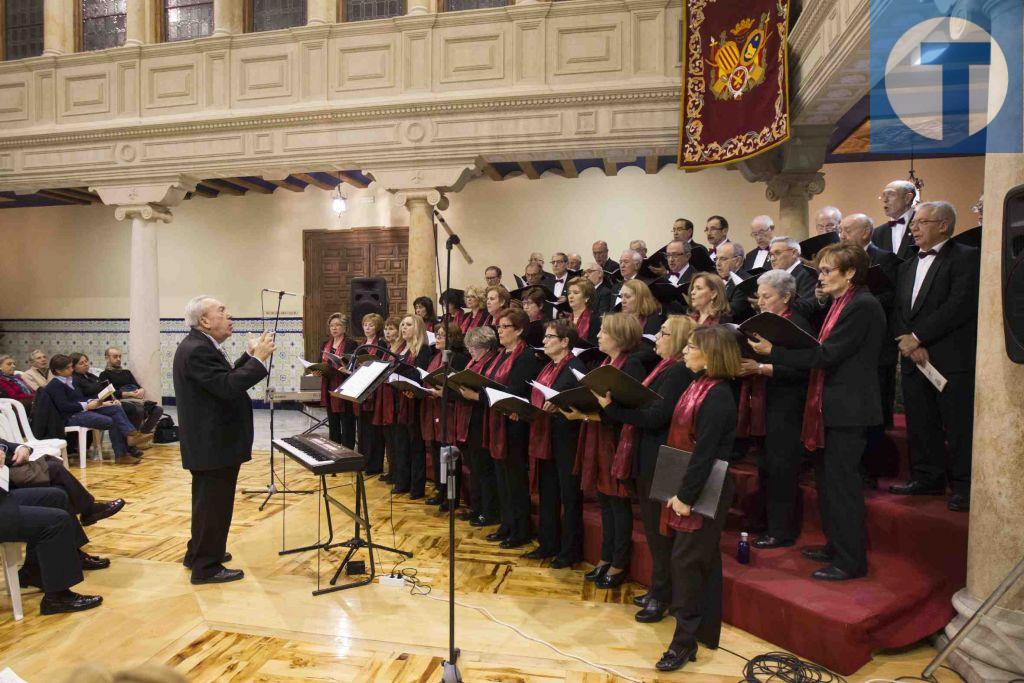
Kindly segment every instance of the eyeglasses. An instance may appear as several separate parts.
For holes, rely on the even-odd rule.
[[[930,223],[939,223],[944,221],[941,219],[924,219],[916,218],[910,222],[910,226],[912,227]]]
[[[545,334],[543,337],[544,340],[553,339],[562,339],[556,334]]]
[[[496,326],[500,329],[508,329],[515,328],[515,325],[514,325],[510,323],[500,323]]]
[[[670,332],[669,332],[664,329],[660,329],[658,330],[658,334],[662,337],[668,337],[672,336]]]

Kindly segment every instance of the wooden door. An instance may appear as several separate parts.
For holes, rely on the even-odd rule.
[[[353,277],[384,277],[388,284],[389,310],[390,314],[403,313],[407,310],[406,294],[408,249],[408,227],[390,228],[366,228],[346,230],[308,230],[303,232],[304,283],[305,289],[303,320],[305,357],[310,358],[319,357],[319,346],[326,337],[326,319],[331,312],[340,311],[348,315],[350,304],[350,282]],[[361,337],[361,330],[351,329],[350,334]]]

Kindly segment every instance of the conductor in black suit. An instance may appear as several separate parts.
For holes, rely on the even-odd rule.
[[[956,221],[956,210],[946,202],[928,202],[920,205],[911,224],[911,231],[920,251],[901,266],[897,285],[893,329],[902,355],[903,391],[912,459],[911,482],[890,488],[892,493],[912,495],[944,495],[947,481],[953,491],[947,507],[954,511],[968,511],[970,504],[975,358],[977,331],[979,262],[978,250],[950,240]],[[921,365],[929,361],[948,381],[941,392],[922,374]]]
[[[233,334],[232,319],[223,303],[209,296],[194,297],[186,306],[185,319],[191,330],[177,348],[173,363],[173,378],[179,423],[180,447],[183,465],[192,475],[192,515],[191,534],[183,564],[192,570],[192,584],[229,582],[243,578],[242,570],[226,569],[222,563],[231,558],[226,552],[226,543],[232,517],[237,476],[242,463],[250,460],[253,440],[253,418],[251,401],[246,391],[268,375],[267,362],[275,348],[271,332],[249,342],[248,349],[232,366],[221,345]]]
[[[915,214],[914,202],[917,198],[917,190],[913,183],[903,180],[898,180],[890,183],[885,187],[880,197],[883,204],[883,210],[889,221],[875,228],[871,240],[876,246],[891,252],[904,261],[915,254],[918,248],[915,243],[909,228]]]

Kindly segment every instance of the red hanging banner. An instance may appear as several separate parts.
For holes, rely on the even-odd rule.
[[[787,50],[789,0],[686,0],[683,11],[682,78],[679,168],[692,170],[744,160],[785,142],[790,137]]]

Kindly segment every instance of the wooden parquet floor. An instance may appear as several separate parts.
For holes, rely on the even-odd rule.
[[[104,595],[104,606],[82,614],[38,616],[39,592],[23,589],[25,620],[14,623],[5,592],[0,595],[0,669],[9,666],[26,681],[64,681],[76,666],[93,661],[115,669],[151,664],[172,666],[193,681],[360,681],[387,682],[438,681],[447,651],[448,518],[405,496],[390,497],[386,485],[371,478],[367,485],[375,541],[414,552],[414,557],[399,566],[430,586],[428,597],[376,584],[313,598],[311,590],[328,582],[342,551],[277,555],[280,548],[302,546],[327,536],[318,496],[278,496],[261,512],[262,494],[237,496],[229,547],[235,558],[231,565],[245,569],[246,580],[226,585],[192,586],[180,562],[189,533],[190,483],[175,446],[155,446],[135,467],[90,462],[86,471],[73,470],[99,499],[124,497],[129,503],[119,515],[86,529],[91,541],[87,551],[112,558],[110,569],[89,573],[78,591]],[[458,599],[564,651],[619,672],[602,671],[526,638],[469,607],[456,608],[461,671],[465,681],[608,683],[615,681],[738,681],[746,658],[777,648],[731,626],[723,631],[723,650],[699,652],[698,661],[671,675],[658,675],[652,667],[672,635],[671,620],[649,626],[635,623],[630,599],[644,588],[631,583],[612,591],[599,591],[581,578],[587,568],[555,570],[521,557],[525,549],[504,551],[483,539],[487,532],[458,522],[456,544]],[[882,654],[849,680],[878,681],[918,674],[935,652],[924,645],[904,652]],[[239,489],[266,484],[267,453],[260,453],[241,470]],[[285,472],[290,488],[316,488],[317,479],[289,460]],[[332,494],[351,503],[354,494],[351,475],[329,478]],[[335,513],[336,540],[351,537],[351,522]],[[382,551],[378,560],[387,572],[398,558]],[[942,671],[940,682],[957,680],[951,672]]]

